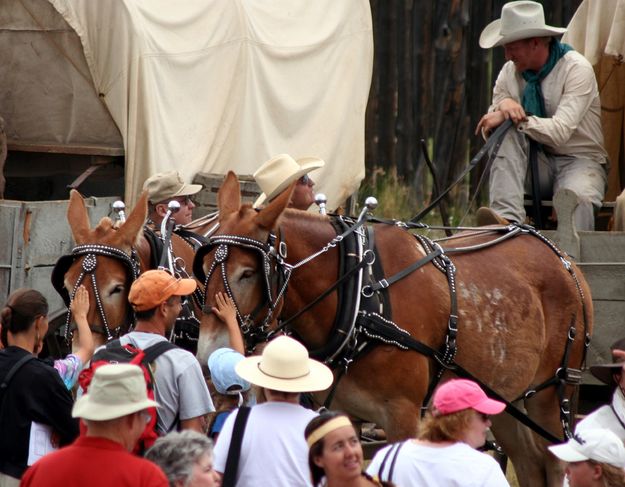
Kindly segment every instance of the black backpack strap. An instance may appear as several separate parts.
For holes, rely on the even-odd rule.
[[[30,361],[35,359],[35,356],[29,353],[17,361],[11,368],[0,385],[0,392],[4,392],[7,388],[13,377],[19,370],[23,366]]]
[[[168,341],[159,341],[159,342],[144,349],[144,359],[141,361],[144,363],[151,363],[162,354],[170,350],[176,348],[180,348],[174,344]]]
[[[250,407],[241,407],[238,411],[233,428],[224,474],[222,481],[222,487],[235,487],[241,448],[245,428],[251,409]]]

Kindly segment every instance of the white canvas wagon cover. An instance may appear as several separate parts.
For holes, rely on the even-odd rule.
[[[317,156],[327,160],[327,166],[314,174],[319,189],[328,194],[330,207],[335,206],[357,188],[364,174],[364,118],[372,71],[373,54],[372,23],[368,0],[48,0],[79,36],[95,88],[122,134],[126,158],[126,201],[135,201],[144,180],[152,173],[177,168],[187,181],[200,171],[222,173],[232,169],[241,174],[252,174],[265,159],[285,151],[296,157]]]

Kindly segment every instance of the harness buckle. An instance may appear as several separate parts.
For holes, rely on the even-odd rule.
[[[524,394],[524,398],[527,399],[529,399],[534,396],[537,392],[535,389],[530,389]]]
[[[288,258],[287,257],[287,247],[286,242],[280,240],[278,250],[280,256],[284,259]]]
[[[383,289],[388,288],[390,284],[389,284],[387,280],[383,278],[378,283],[381,289]]]
[[[576,328],[573,326],[572,325],[569,329],[568,334],[568,340],[570,341],[574,341],[576,334]]]
[[[373,289],[371,285],[366,285],[361,289],[361,293],[363,297],[367,298],[371,298],[372,297],[374,293]]]
[[[372,249],[367,249],[363,254],[363,259],[366,263],[367,265],[371,266],[376,260],[376,256]]]

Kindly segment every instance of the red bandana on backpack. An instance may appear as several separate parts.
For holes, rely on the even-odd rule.
[[[123,346],[118,338],[106,344],[106,346],[95,353],[89,366],[80,373],[78,381],[83,393],[87,393],[90,384],[96,369],[103,365],[114,363],[127,363],[137,365],[143,370],[148,399],[154,400],[154,377],[150,366],[159,355],[178,346],[166,341],[161,341],[143,350],[128,344]],[[156,430],[157,418],[156,408],[152,407],[148,409],[150,419],[133,450],[135,454],[141,455],[155,442],[159,435]],[[85,433],[85,427],[81,421],[81,434]]]

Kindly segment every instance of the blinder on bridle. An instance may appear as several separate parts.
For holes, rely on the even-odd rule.
[[[292,270],[291,266],[285,262],[287,250],[284,240],[279,242],[276,250],[276,236],[270,233],[269,241],[265,243],[248,237],[233,235],[215,235],[210,238],[208,243],[204,245],[197,251],[193,264],[193,272],[197,279],[204,283],[206,289],[213,273],[219,267],[221,271],[225,292],[233,302],[240,327],[249,348],[253,348],[256,344],[266,340],[272,335],[268,329],[273,318],[277,305],[284,295]],[[252,312],[246,315],[241,314],[240,308],[232,292],[228,278],[226,266],[231,246],[252,250],[258,253],[261,260],[263,275],[264,296]],[[204,257],[212,250],[215,254],[210,268],[206,274],[203,267]],[[261,322],[256,322],[259,312],[266,307],[267,313]],[[206,310],[206,293],[202,307]]]
[[[101,256],[115,259],[123,263],[128,272],[129,280],[133,281],[138,277],[140,270],[139,262],[134,248],[130,255],[117,248],[99,244],[85,244],[74,247],[71,254],[60,257],[53,269],[51,277],[52,285],[62,298],[68,308],[65,326],[65,339],[69,342],[71,338],[70,328],[71,318],[70,306],[78,288],[86,277],[90,276],[96,304],[103,326],[101,330],[92,330],[106,335],[107,340],[113,339],[113,335],[105,313],[95,275],[95,271],[97,267],[97,257]],[[70,293],[64,286],[65,275],[76,260],[83,256],[81,272]],[[131,315],[127,317],[130,323]]]

